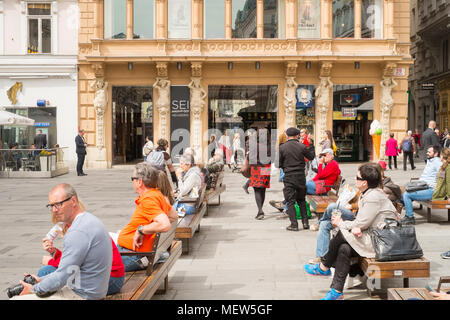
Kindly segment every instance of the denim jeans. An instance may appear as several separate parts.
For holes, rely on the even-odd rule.
[[[316,189],[315,182],[311,180],[307,181],[306,180],[306,184],[307,194],[314,195],[316,194]]]
[[[122,259],[125,269],[126,272],[142,270],[145,269],[145,268],[140,261],[141,258],[140,258],[136,256],[122,256]],[[132,250],[127,249],[117,245],[119,252],[131,252]]]
[[[57,268],[54,267],[50,265],[47,265],[40,268],[37,274],[38,277],[42,277],[52,273],[52,272],[56,271]]]
[[[404,203],[407,218],[408,217],[413,217],[413,208],[412,201],[415,200],[430,200],[432,197],[434,190],[435,189],[429,188],[427,189],[414,192],[406,192],[402,195]]]
[[[173,207],[179,213],[184,206],[186,216],[187,215],[190,215],[195,213],[195,207],[196,206],[187,204],[180,202],[178,202],[178,200],[174,202]]]
[[[109,282],[107,294],[108,295],[114,294],[120,292],[124,282],[124,276],[120,277],[110,277]]]
[[[332,211],[337,207],[337,203],[331,203],[327,208],[324,213],[322,217],[319,221],[319,231],[316,248],[316,257],[323,257],[328,251],[330,240],[330,232],[333,228],[331,221]],[[342,213],[341,218],[346,221],[354,220],[355,217],[350,210],[343,208],[339,207],[339,209]]]
[[[110,277],[109,282],[107,295],[114,294],[120,292],[124,282],[124,276],[120,277]],[[38,277],[43,277],[57,270],[58,269],[53,266],[49,265],[47,265],[40,268],[37,274]]]

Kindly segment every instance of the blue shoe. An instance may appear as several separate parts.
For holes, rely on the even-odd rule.
[[[441,254],[441,258],[446,259],[450,259],[450,251],[446,251],[448,252],[445,252]]]
[[[343,293],[338,293],[335,289],[331,289],[325,296],[325,297],[320,300],[344,300],[344,298]]]
[[[318,263],[316,264],[308,264],[304,265],[304,268],[307,273],[311,275],[328,276],[332,275],[331,274],[330,268],[326,271],[321,270],[319,266],[320,264]]]

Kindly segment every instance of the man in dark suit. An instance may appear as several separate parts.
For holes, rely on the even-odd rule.
[[[47,147],[47,136],[41,132],[43,131],[39,129],[37,134],[34,139],[34,145],[35,145],[37,149],[42,149]]]
[[[84,129],[80,129],[78,134],[75,139],[76,147],[76,151],[78,159],[77,164],[77,172],[78,176],[84,176],[88,175],[83,172],[83,166],[86,154],[87,154],[86,150],[87,144],[84,138],[85,133]]]
[[[436,122],[432,120],[429,123],[427,130],[424,131],[421,137],[421,143],[424,148],[425,151],[424,155],[424,159],[425,163],[427,163],[427,159],[426,150],[431,146],[440,146],[439,138],[435,131],[436,126]]]

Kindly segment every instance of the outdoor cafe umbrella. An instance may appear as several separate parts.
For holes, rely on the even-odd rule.
[[[35,120],[22,116],[6,111],[2,110],[1,110],[0,111],[0,125],[16,125],[33,126],[35,122]]]

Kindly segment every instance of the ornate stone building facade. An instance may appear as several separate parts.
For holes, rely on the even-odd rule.
[[[241,1],[227,0],[208,1],[194,0],[80,0],[79,59],[79,128],[85,128],[88,145],[87,165],[91,167],[107,167],[119,163],[127,163],[140,159],[144,136],[148,135],[155,142],[160,138],[166,138],[172,146],[180,140],[176,131],[178,125],[190,132],[188,145],[195,149],[204,162],[209,157],[207,129],[215,129],[217,140],[231,148],[231,135],[218,136],[228,130],[234,132],[263,127],[281,132],[290,126],[308,127],[318,147],[325,129],[331,129],[341,149],[348,149],[348,160],[364,161],[375,157],[368,136],[369,123],[376,118],[383,124],[383,142],[390,131],[399,136],[407,129],[407,80],[410,63],[409,0],[247,0],[243,6]],[[184,108],[183,96],[188,98],[188,107]]]
[[[449,103],[450,85],[450,70],[449,49],[450,31],[448,27],[450,23],[450,3],[445,0],[413,0],[411,4],[411,53],[415,62],[411,69],[409,81],[410,95],[408,127],[413,130],[417,128],[421,132],[427,128],[429,120],[436,120],[440,129],[449,128],[450,124],[450,107]]]

